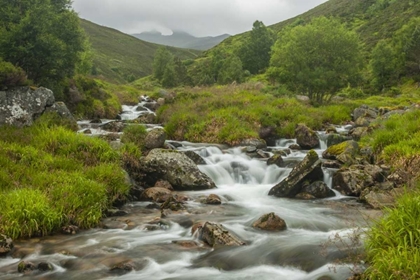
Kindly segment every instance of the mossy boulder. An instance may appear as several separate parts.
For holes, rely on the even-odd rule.
[[[341,143],[350,140],[349,137],[336,133],[331,133],[327,135],[326,143],[328,148],[329,147]]]
[[[154,185],[159,180],[166,180],[172,185],[175,190],[198,190],[211,189],[216,187],[213,181],[205,174],[200,171],[195,163],[183,153],[174,150],[154,149],[142,160],[144,168],[144,178],[150,185]]]
[[[271,213],[265,214],[258,219],[258,220],[253,223],[252,227],[267,231],[282,231],[287,229],[287,227],[286,222],[274,213],[273,212]]]
[[[377,110],[366,105],[361,105],[360,107],[355,109],[352,114],[353,120],[355,121],[361,117],[365,118],[374,119],[378,117],[378,113]]]
[[[322,155],[324,159],[335,160],[337,160],[341,162],[341,163],[348,164],[354,163],[355,159],[355,156],[358,154],[359,150],[359,146],[357,142],[352,140],[349,140],[336,145],[331,146],[327,148],[328,149],[324,151]]]
[[[304,159],[304,160],[294,167],[288,177],[275,186],[269,191],[269,195],[273,195],[277,197],[288,197],[292,198],[302,191],[305,182],[323,181],[323,172],[321,168],[322,163],[317,154],[314,150],[311,150]]]
[[[297,143],[302,149],[311,149],[319,147],[320,145],[319,139],[317,133],[303,124],[300,124],[296,126],[295,132]]]
[[[272,165],[274,164],[278,166],[279,167],[285,167],[286,164],[285,163],[281,155],[280,154],[276,154],[274,155],[270,158],[267,161],[267,165]]]

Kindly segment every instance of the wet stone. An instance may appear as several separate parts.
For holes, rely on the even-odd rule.
[[[35,270],[36,269],[35,265],[31,262],[25,261],[21,261],[18,265],[17,270],[19,273],[23,273]]]
[[[50,271],[54,270],[54,268],[52,264],[46,262],[42,262],[38,264],[37,269],[40,271]]]

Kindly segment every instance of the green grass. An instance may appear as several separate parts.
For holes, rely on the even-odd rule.
[[[91,43],[94,54],[94,68],[97,76],[102,77],[115,83],[126,83],[152,74],[152,64],[155,52],[160,45],[146,42],[129,35],[125,34],[114,29],[98,25],[83,19],[80,24],[88,36]],[[192,50],[168,47],[169,51],[176,56],[183,60],[194,58],[201,54],[201,51]]]
[[[398,199],[397,206],[393,209],[388,209],[384,218],[375,224],[368,232],[366,243],[367,255],[369,266],[365,273],[364,278],[373,280],[378,279],[420,279],[420,269],[419,265],[420,261],[420,193],[418,189],[407,193]]]
[[[121,166],[121,154],[110,147],[107,142],[75,133],[61,126],[54,126],[47,115],[38,120],[34,126],[20,129],[5,126],[0,128],[0,206],[0,231],[14,238],[46,235],[54,232],[64,225],[73,224],[83,228],[88,228],[98,225],[105,211],[114,204],[124,200],[128,194],[129,189],[124,172]]]

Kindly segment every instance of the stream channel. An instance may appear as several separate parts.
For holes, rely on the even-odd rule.
[[[0,260],[0,280],[21,277],[28,279],[260,279],[345,279],[352,275],[352,264],[339,264],[335,262],[357,247],[349,241],[354,231],[366,227],[365,214],[369,211],[353,199],[340,195],[337,191],[335,198],[306,201],[268,196],[269,190],[288,175],[294,163],[303,159],[308,151],[294,151],[283,159],[290,165],[284,169],[273,165],[267,166],[265,161],[250,158],[239,148],[224,148],[220,145],[195,144],[186,142],[177,142],[180,150],[193,150],[205,159],[207,165],[199,165],[199,169],[213,179],[218,188],[213,190],[181,192],[190,199],[186,203],[187,211],[160,220],[161,210],[148,207],[152,202],[130,202],[121,208],[129,215],[104,219],[104,227],[81,232],[73,236],[57,235],[15,242],[16,252],[10,257]],[[211,248],[203,244],[191,232],[192,224],[199,221],[209,221],[219,223],[248,244],[240,247],[221,247]],[[251,224],[261,216],[272,211],[286,221],[287,230],[280,232],[267,232],[253,228]],[[22,260],[36,262],[44,261],[53,264],[54,270],[46,273],[36,272],[26,275],[17,273],[17,264]],[[123,274],[110,271],[111,266],[128,261],[136,270]],[[206,205],[200,203],[200,197],[216,193],[222,200],[222,205]],[[270,149],[285,149],[296,140],[278,140],[276,147]],[[324,180],[330,188],[334,170],[324,169]],[[321,141],[321,148],[315,151],[321,156],[326,144]],[[129,115],[134,110],[126,105],[124,109]],[[348,246],[341,247],[336,244],[348,241]]]

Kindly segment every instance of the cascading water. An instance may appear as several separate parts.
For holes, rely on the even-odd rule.
[[[335,265],[334,261],[345,256],[347,252],[328,245],[324,251],[321,245],[327,243],[330,238],[338,236],[347,241],[349,235],[359,224],[348,224],[349,214],[343,213],[340,208],[331,207],[328,203],[343,197],[339,196],[328,200],[306,201],[268,197],[269,190],[288,175],[292,168],[281,168],[274,165],[267,166],[266,162],[248,157],[240,148],[224,149],[216,145],[203,145],[180,142],[179,150],[194,150],[205,159],[207,164],[199,166],[200,170],[213,179],[218,188],[213,190],[183,192],[182,194],[191,198],[187,203],[188,212],[174,216],[165,222],[154,223],[161,214],[159,209],[148,209],[149,202],[132,202],[123,207],[130,215],[117,218],[107,218],[105,222],[109,229],[99,229],[91,230],[69,237],[60,235],[16,243],[18,255],[0,260],[0,279],[14,279],[23,274],[17,274],[16,269],[17,265],[22,259],[26,261],[44,261],[52,263],[55,269],[51,272],[31,275],[35,279],[250,279],[317,279],[325,275],[331,279],[345,279],[352,274],[348,265]],[[190,247],[180,246],[177,242],[193,242],[198,240],[191,233],[192,222],[209,221],[221,223],[248,244],[241,247],[223,247],[213,249],[200,245]],[[252,228],[252,223],[262,215],[273,211],[287,222],[287,230],[279,233],[270,233]],[[123,275],[111,273],[110,268],[121,262],[130,262],[135,270]],[[222,198],[222,205],[204,205],[199,202],[200,197],[214,193]],[[306,153],[298,150],[284,159],[291,162],[302,160]],[[275,149],[282,149],[294,142],[293,140],[281,140]],[[330,187],[333,170],[324,170],[325,180]]]

